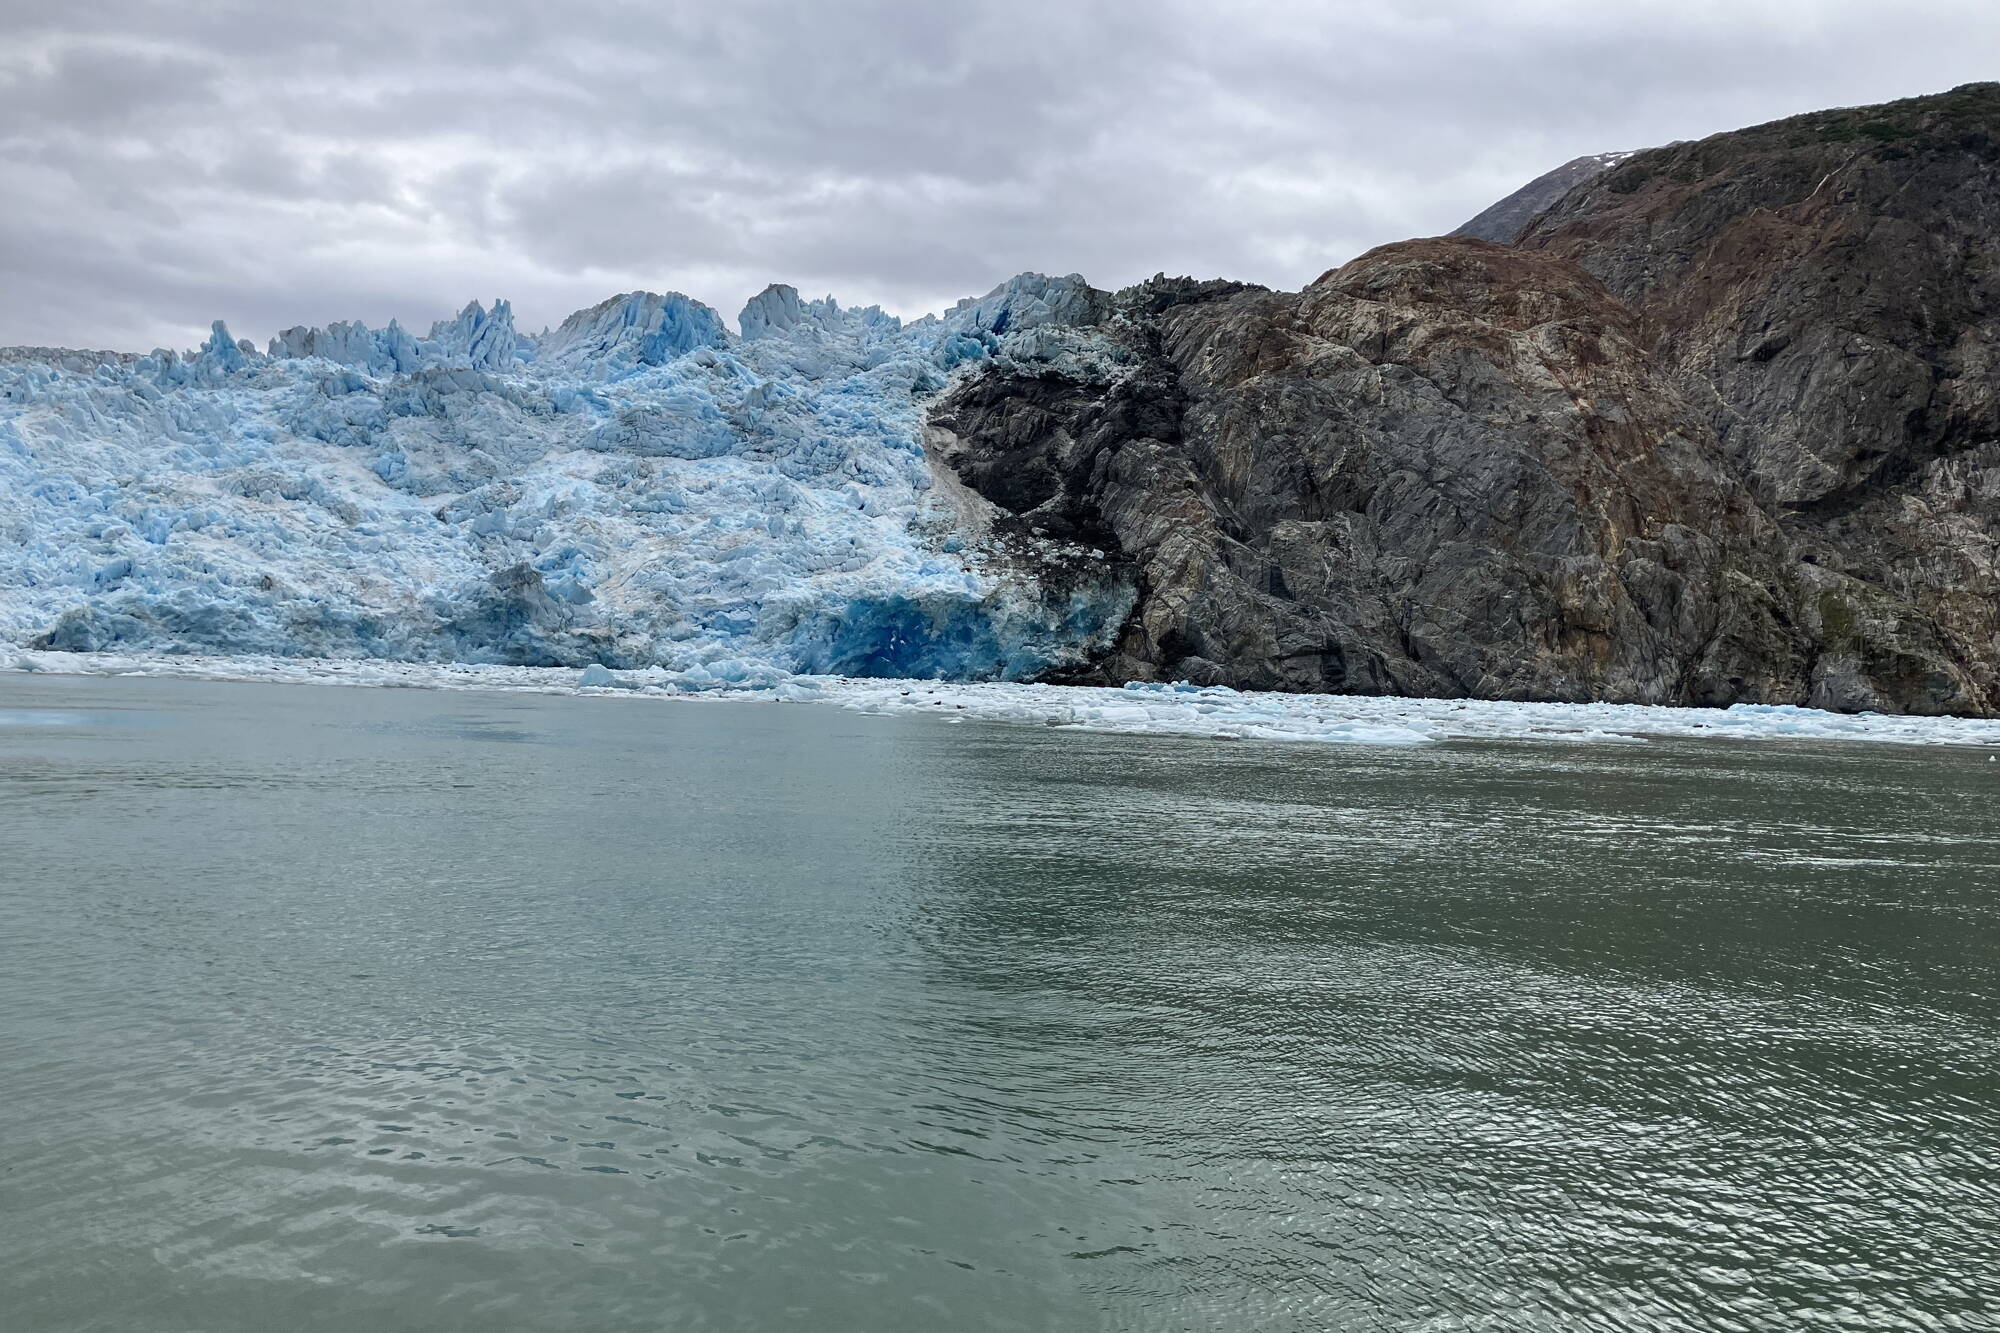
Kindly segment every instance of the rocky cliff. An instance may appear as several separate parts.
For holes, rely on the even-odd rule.
[[[1734,470],[1783,529],[1801,564],[1801,619],[1820,651],[1828,704],[1985,712],[2000,707],[2000,273],[2000,83],[1878,106],[1820,113],[1639,155],[1572,192],[1530,227],[1521,245],[1576,262],[1640,316],[1652,360],[1701,408]]]
[[[1807,117],[1636,154],[1578,184],[1530,223],[1513,248],[1465,237],[1409,242],[1374,250],[1294,294],[1163,279],[1102,299],[1092,330],[1122,349],[1122,365],[1101,372],[999,360],[958,384],[928,415],[931,460],[981,499],[994,531],[1092,545],[1131,579],[1139,598],[1116,642],[1084,679],[1183,677],[1255,688],[1694,703],[1760,701],[1926,713],[2000,711],[2000,85],[1976,85],[1936,97]]]

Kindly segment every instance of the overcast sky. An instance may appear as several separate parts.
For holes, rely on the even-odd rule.
[[[619,290],[680,289],[734,317],[744,300],[771,280],[910,315],[937,308],[1026,269],[1079,273],[1110,287],[1165,270],[1295,287],[1376,243],[1445,231],[1534,175],[1577,154],[1685,139],[1824,106],[1866,103],[2000,77],[2000,5],[1990,0],[1672,0],[1431,0],[1427,3],[750,0],[620,5],[579,0],[287,4],[104,0],[0,0],[0,341],[127,349],[192,345],[215,317],[258,342],[286,324],[397,317],[421,330],[472,298],[509,297],[530,329]]]

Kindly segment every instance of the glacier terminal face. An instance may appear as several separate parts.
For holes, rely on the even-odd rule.
[[[978,499],[939,482],[921,442],[924,408],[962,369],[992,361],[1102,361],[1117,355],[1080,328],[1103,302],[1081,279],[1022,275],[987,296],[913,323],[773,286],[748,304],[733,335],[713,310],[678,293],[633,292],[606,300],[538,336],[516,330],[508,303],[472,304],[423,335],[354,323],[284,330],[261,354],[219,324],[199,351],[138,356],[42,349],[0,350],[0,641],[51,650],[209,653],[695,671],[726,681],[787,673],[1023,680],[1078,664],[1109,642],[1134,602],[1130,575],[1079,549],[1072,578],[1031,577],[984,533]]]

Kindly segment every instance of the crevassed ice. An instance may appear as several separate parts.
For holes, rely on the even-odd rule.
[[[1075,328],[1095,295],[1080,279],[1030,275],[915,324],[773,286],[748,304],[733,335],[713,310],[678,293],[618,295],[534,336],[516,330],[508,303],[473,304],[423,335],[353,323],[285,330],[260,355],[218,324],[198,352],[127,356],[10,349],[0,358],[0,641],[51,648],[670,669],[1016,679],[1080,658],[1117,629],[1132,595],[1113,580],[1055,594],[989,560],[934,491],[920,441],[922,408],[957,368],[996,356],[1106,358],[1108,350]]]

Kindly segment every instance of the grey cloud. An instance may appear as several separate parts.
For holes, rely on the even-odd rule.
[[[41,128],[80,129],[102,134],[123,129],[148,129],[216,101],[220,64],[211,58],[175,50],[90,43],[58,47],[41,60],[24,59],[18,50],[0,76],[0,124],[9,128],[8,138]]]
[[[500,194],[498,206],[504,226],[522,253],[559,272],[580,273],[608,268],[642,270],[696,258],[715,263],[743,262],[753,258],[746,245],[758,220],[732,217],[734,200],[702,175],[652,163],[634,163],[612,171],[565,167],[512,182]]]
[[[1965,0],[1880,4],[1528,0],[1518,5],[1149,0],[940,4],[917,0],[743,0],[730,4],[501,1],[272,7],[247,0],[102,0],[88,7],[0,1],[0,340],[136,347],[197,341],[215,316],[259,339],[284,324],[355,317],[424,325],[475,297],[511,296],[523,323],[539,326],[627,287],[678,288],[732,313],[772,279],[912,314],[982,290],[1017,270],[1080,271],[1109,286],[1165,269],[1294,286],[1375,243],[1446,230],[1528,178],[1578,153],[1682,139],[1809,109],[1937,90],[2000,71],[2000,11]]]

